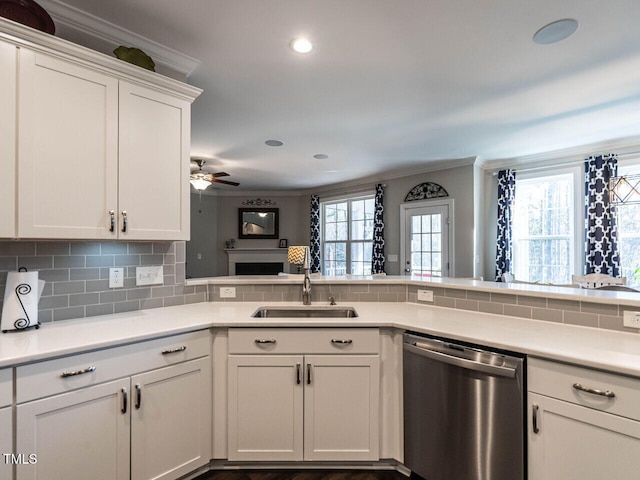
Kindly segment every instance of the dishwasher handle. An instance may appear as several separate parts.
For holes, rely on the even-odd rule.
[[[413,343],[404,343],[404,349],[412,353],[441,362],[467,369],[504,377],[515,378],[517,369],[509,367],[492,365],[447,354],[432,350],[428,345],[418,342]]]

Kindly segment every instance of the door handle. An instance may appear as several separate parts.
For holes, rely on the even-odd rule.
[[[112,233],[116,232],[115,231],[115,211],[113,210],[109,210],[110,220],[110,226],[109,231]]]
[[[302,364],[298,363],[296,365],[296,384],[298,384],[298,386],[301,382],[301,365]]]
[[[141,390],[141,386],[140,384],[136,384],[135,386],[136,392],[136,398],[135,407],[136,409],[140,409],[141,405],[142,395]]]
[[[127,225],[128,221],[127,212],[123,210],[122,213],[123,226],[121,231],[124,233],[128,232],[127,231]]]
[[[535,403],[532,407],[532,423],[533,433],[538,434],[540,430],[539,428],[538,421],[539,406]]]
[[[128,396],[126,387],[121,389],[122,397],[122,405],[121,412],[122,414],[126,414],[127,412]]]
[[[307,363],[307,385],[310,385],[311,383],[311,364],[309,363]]]

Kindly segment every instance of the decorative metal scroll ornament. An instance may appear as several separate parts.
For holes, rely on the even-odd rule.
[[[441,185],[434,183],[430,182],[426,182],[416,186],[411,189],[405,198],[405,202],[435,198],[442,197],[449,197],[448,193]]]
[[[243,205],[254,206],[264,206],[266,205],[273,206],[277,205],[277,202],[273,201],[270,199],[264,199],[257,197],[259,198],[249,200],[242,202]]]
[[[17,330],[26,329],[30,324],[30,320],[28,314],[24,305],[22,301],[21,296],[25,296],[29,294],[32,289],[30,285],[22,283],[18,285],[15,289],[16,295],[22,309],[26,318],[18,318],[14,323],[14,325]]]

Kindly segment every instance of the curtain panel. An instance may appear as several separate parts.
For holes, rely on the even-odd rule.
[[[585,274],[596,273],[606,274],[615,277],[620,276],[620,258],[618,244],[618,232],[616,218],[615,206],[610,204],[610,194],[609,181],[611,177],[617,176],[617,156],[609,154],[587,158],[585,164]]]
[[[374,219],[372,253],[372,274],[377,274],[384,273],[385,262],[384,245],[384,222],[383,218],[384,208],[384,188],[382,184],[376,184],[375,189],[375,196]]]
[[[321,256],[320,249],[320,200],[318,195],[312,195],[310,201],[310,257],[309,265],[311,273],[315,273],[320,272],[320,260]]]
[[[497,223],[496,275],[495,281],[501,281],[504,273],[512,273],[512,257],[513,253],[512,240],[512,232],[513,206],[515,198],[515,188],[516,172],[510,169],[507,169],[498,171],[498,200]]]

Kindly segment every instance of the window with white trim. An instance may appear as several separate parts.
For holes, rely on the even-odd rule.
[[[322,274],[330,276],[350,274],[357,275],[371,275],[371,269],[375,203],[375,195],[357,197],[321,202],[321,211],[322,219],[321,232]]]
[[[623,204],[616,207],[617,212],[618,240],[621,264],[621,275],[627,278],[627,284],[633,287],[640,287],[640,204]],[[620,162],[618,168],[618,176],[640,174],[640,162],[636,161]]]
[[[583,237],[577,222],[576,210],[581,204],[578,196],[580,172],[578,168],[545,172],[533,172],[518,174],[516,178],[516,195],[514,205],[513,236],[513,270],[515,278],[522,281],[558,284],[571,283],[571,274],[580,271],[581,246],[578,239]]]

